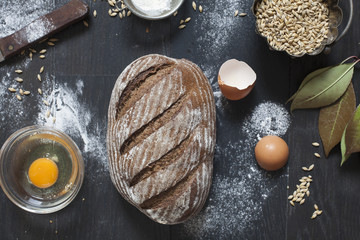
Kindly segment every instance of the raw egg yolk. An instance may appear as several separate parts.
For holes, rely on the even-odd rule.
[[[287,143],[281,138],[277,136],[273,136],[269,135],[261,139],[257,144],[255,148],[255,156],[258,163],[262,168],[269,171],[273,171],[278,170],[284,166],[287,162],[289,154],[289,149]]]
[[[58,168],[55,162],[47,158],[39,158],[32,163],[28,171],[28,175],[30,180],[32,184],[39,188],[47,188],[51,186],[57,181],[58,177]]]

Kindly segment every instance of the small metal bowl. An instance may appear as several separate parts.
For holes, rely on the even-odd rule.
[[[349,0],[349,18],[347,24],[341,33],[338,32],[338,27],[342,21],[343,17],[343,13],[341,9],[338,4],[339,4],[339,0],[326,0],[329,6],[329,30],[327,36],[323,41],[320,46],[321,47],[315,48],[313,52],[309,53],[304,52],[298,55],[293,55],[288,52],[284,51],[289,55],[293,57],[301,57],[306,54],[311,55],[317,55],[324,51],[324,53],[329,53],[331,50],[331,46],[340,40],[346,33],[349,29],[351,25],[353,17],[353,0]],[[271,47],[270,43],[268,38],[260,33],[257,23],[256,24],[256,33],[265,38],[267,41],[269,48],[272,50],[281,51]],[[256,6],[263,0],[254,0],[252,8],[253,15],[255,16],[255,19],[257,19],[256,14]]]
[[[144,13],[139,10],[133,5],[132,0],[124,0],[125,5],[129,8],[129,10],[137,16],[144,19],[151,20],[160,20],[171,16],[174,12],[178,10],[181,5],[183,4],[184,0],[171,0],[171,3],[170,10],[165,12],[160,15],[156,16],[151,16]]]

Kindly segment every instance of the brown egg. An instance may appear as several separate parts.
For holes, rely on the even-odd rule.
[[[239,61],[235,59],[231,59],[222,64],[219,71],[218,78],[219,87],[222,93],[227,99],[232,100],[239,100],[245,97],[250,93],[254,86],[256,79],[256,74],[250,66],[243,61]]]
[[[269,135],[261,139],[257,144],[255,148],[255,156],[258,163],[262,168],[269,171],[273,171],[278,170],[284,166],[287,162],[289,154],[289,149],[287,143],[281,138],[277,136],[273,136]]]

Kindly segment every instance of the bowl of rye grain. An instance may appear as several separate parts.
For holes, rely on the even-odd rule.
[[[255,0],[252,9],[253,13],[256,18],[256,32],[267,40],[270,49],[278,51],[283,51],[293,57],[301,57],[306,54],[311,55],[316,55],[322,52],[330,52],[330,46],[342,38],[350,27],[353,15],[353,1],[349,0],[349,19],[343,31],[339,34],[338,28],[343,18],[343,13],[338,4],[339,0]]]

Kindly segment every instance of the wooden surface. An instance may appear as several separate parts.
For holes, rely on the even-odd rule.
[[[191,8],[191,1],[187,0],[179,11],[179,16],[156,22],[145,21],[133,16],[123,20],[107,16],[108,4],[104,1],[88,1],[91,11],[97,9],[98,18],[88,18],[89,28],[80,23],[55,36],[62,40],[53,48],[49,49],[46,62],[47,70],[55,76],[55,83],[67,83],[72,87],[76,79],[82,78],[85,84],[82,100],[88,103],[93,113],[93,121],[98,121],[105,130],[107,108],[112,88],[117,77],[130,62],[141,56],[151,53],[157,53],[179,58],[186,58],[202,66],[204,62],[213,64],[217,70],[226,59],[235,58],[245,61],[256,70],[258,79],[254,89],[250,95],[242,101],[229,103],[230,110],[217,114],[217,141],[219,146],[230,139],[245,138],[237,135],[231,129],[241,126],[244,116],[248,115],[255,106],[264,101],[271,101],[282,104],[298,87],[302,79],[310,72],[318,68],[335,64],[352,55],[359,55],[360,45],[359,13],[360,1],[354,1],[355,16],[351,29],[339,43],[334,46],[330,54],[293,59],[283,53],[269,51],[264,39],[254,33],[254,18],[250,13],[251,1],[240,1],[248,16],[238,20],[244,22],[244,29],[238,29],[219,55],[211,57],[201,55],[203,45],[194,40],[196,35],[203,34],[195,24],[189,23],[187,28],[181,31],[177,28],[179,19],[190,16],[194,19],[199,16]],[[314,159],[311,142],[320,141],[317,129],[318,110],[301,110],[293,112],[291,125],[284,139],[288,142],[290,149],[290,156],[288,165],[277,173],[268,175],[273,185],[268,197],[261,203],[261,214],[244,229],[227,234],[226,239],[358,239],[360,222],[358,202],[360,189],[360,164],[358,154],[353,155],[341,169],[339,148],[331,152],[329,158]],[[225,239],[224,235],[217,234],[216,229],[204,236],[196,236],[186,235],[183,225],[165,226],[153,222],[123,199],[113,186],[107,173],[98,175],[96,169],[101,167],[98,159],[85,155],[86,166],[84,183],[76,199],[64,209],[56,213],[47,215],[37,215],[28,213],[20,209],[8,200],[4,193],[0,192],[0,239],[191,239]],[[304,175],[300,168],[315,162],[316,166],[312,173],[314,180],[311,186],[311,196],[302,207],[292,207],[288,204],[287,197],[294,189],[300,177]],[[0,144],[3,144],[7,137],[19,128],[34,124],[35,119],[29,117],[15,125],[10,118],[5,118],[0,125]],[[229,152],[222,156],[218,154],[214,161],[214,173],[227,174],[226,156],[236,153]],[[24,57],[15,57],[0,64],[0,77],[4,76],[7,71],[21,62]],[[315,220],[310,220],[314,202],[325,212]],[[26,74],[35,75],[43,62],[33,61]],[[355,93],[360,96],[359,70],[357,66],[354,76]],[[30,111],[36,112],[35,103],[30,100],[25,103]],[[348,12],[348,2],[340,1],[346,19]],[[216,81],[216,73],[208,77],[211,82]],[[62,6],[66,1],[55,1],[57,7]],[[82,144],[76,136],[72,136],[81,148]],[[199,1],[202,5],[206,10],[206,1]],[[253,154],[250,160],[257,167]],[[12,111],[5,107],[1,112]],[[100,131],[99,135],[105,136],[105,131]],[[149,27],[149,34],[144,30]]]

